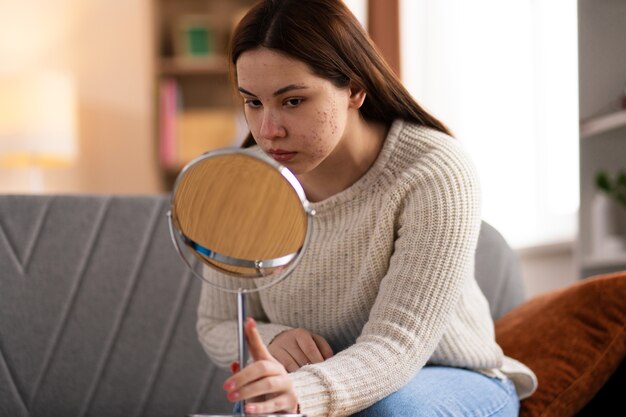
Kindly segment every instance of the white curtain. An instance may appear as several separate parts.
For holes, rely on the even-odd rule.
[[[519,248],[573,240],[576,233],[576,215],[578,207],[578,82],[577,41],[577,3],[573,0],[401,0],[402,75],[406,85],[417,100],[450,127],[470,152],[480,174],[483,192],[483,218],[497,228],[514,247]]]

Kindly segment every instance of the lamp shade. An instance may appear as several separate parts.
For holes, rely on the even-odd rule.
[[[46,72],[42,73],[7,76],[0,74],[0,166],[10,167],[17,166],[30,166],[51,167],[68,165],[75,159],[77,151],[76,140],[76,98],[74,85],[70,77],[62,73]]]

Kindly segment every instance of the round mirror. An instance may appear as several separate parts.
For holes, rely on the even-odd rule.
[[[173,190],[170,210],[168,214],[170,231],[173,242],[180,256],[194,274],[208,284],[224,291],[237,293],[239,364],[248,363],[244,332],[245,294],[262,290],[286,278],[296,265],[309,241],[313,213],[310,209],[302,188],[295,176],[286,168],[255,150],[222,149],[202,155],[190,162],[179,174]],[[183,252],[179,240],[205,265],[236,278],[249,278],[250,286],[236,284],[236,289],[219,284],[222,280],[214,281],[197,273]]]
[[[311,213],[302,188],[296,178],[288,169],[252,150],[224,149],[202,155],[188,164],[178,176],[172,196],[171,219],[179,238],[204,264],[233,276],[251,278],[283,276],[287,274],[297,262],[308,240]]]

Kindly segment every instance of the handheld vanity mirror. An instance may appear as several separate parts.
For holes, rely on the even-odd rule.
[[[286,168],[249,150],[228,148],[209,152],[191,161],[178,175],[171,198],[171,206],[168,217],[171,236],[178,253],[194,275],[207,284],[222,291],[237,294],[239,363],[245,364],[247,356],[243,326],[245,317],[245,295],[265,289],[285,279],[293,270],[307,247],[311,230],[313,212],[296,177]],[[188,259],[190,252],[203,264],[223,273],[219,281],[209,279],[196,271]],[[237,285],[223,285],[229,279],[222,277],[236,278]],[[234,415],[245,415],[244,404],[240,404],[242,412]]]

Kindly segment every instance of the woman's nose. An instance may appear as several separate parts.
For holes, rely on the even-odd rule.
[[[272,139],[281,138],[285,136],[285,130],[276,114],[270,111],[265,110],[263,117],[260,132],[260,136],[265,139]]]

